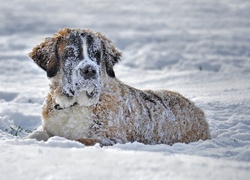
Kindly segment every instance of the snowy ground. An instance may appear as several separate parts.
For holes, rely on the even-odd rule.
[[[7,2],[0,0],[0,140],[0,179],[146,179],[247,179],[250,175],[250,0],[172,0],[137,1],[129,0],[118,1],[84,0],[26,1],[14,0]],[[128,84],[141,89],[167,89],[177,91],[189,98],[205,111],[211,130],[212,140],[195,142],[190,144],[177,143],[172,146],[164,145],[146,145],[138,143],[118,144],[111,147],[85,147],[81,144],[58,137],[54,137],[47,142],[38,142],[34,140],[23,140],[22,138],[41,125],[40,118],[41,107],[48,88],[45,73],[41,70],[27,57],[27,53],[37,44],[63,27],[90,28],[103,33],[112,40],[117,47],[124,52],[122,62],[115,68],[117,77]]]

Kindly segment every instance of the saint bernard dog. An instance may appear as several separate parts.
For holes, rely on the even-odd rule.
[[[41,44],[36,46],[29,55],[32,60],[46,72],[49,82],[49,91],[42,108],[42,130],[35,131],[27,137],[45,141],[54,136],[60,136],[72,140],[78,141],[86,145],[93,145],[98,142],[101,146],[112,145],[116,143],[139,142],[146,144],[166,144],[171,145],[177,142],[189,143],[200,140],[206,140],[211,138],[208,124],[205,118],[203,111],[197,107],[189,100],[178,93],[166,90],[153,91],[149,90],[142,91],[124,84],[116,78],[113,66],[118,63],[121,57],[121,53],[110,40],[100,33],[87,29],[74,29],[66,28],[61,30],[52,37],[46,38]]]

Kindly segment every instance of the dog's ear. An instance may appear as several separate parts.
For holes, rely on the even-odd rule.
[[[122,55],[122,53],[114,46],[112,42],[105,37],[102,37],[102,46],[103,52],[102,56],[104,61],[107,74],[111,77],[115,77],[115,73],[113,69],[113,66],[120,61],[120,59]]]
[[[33,48],[32,52],[29,53],[29,57],[34,60],[34,62],[44,70],[47,72],[47,76],[50,78],[55,76],[59,69],[59,61],[56,54],[57,38],[47,38],[40,44]]]

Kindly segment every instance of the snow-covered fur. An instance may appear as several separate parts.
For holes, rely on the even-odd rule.
[[[46,140],[52,136],[61,136],[71,140],[76,140],[81,142],[86,145],[91,145],[98,143],[105,145],[138,141],[147,144],[157,144],[159,143],[172,144],[176,142],[183,142],[188,143],[193,141],[210,139],[210,134],[208,124],[205,119],[203,111],[198,108],[190,101],[178,93],[170,91],[142,91],[124,84],[115,77],[113,66],[119,61],[121,54],[115,47],[110,40],[101,34],[91,30],[66,28],[61,30],[51,38],[46,38],[44,42],[34,48],[29,55],[39,66],[45,70],[50,81],[50,90],[44,103],[42,110],[42,133],[36,132],[30,135],[30,138],[35,138],[41,140]]]

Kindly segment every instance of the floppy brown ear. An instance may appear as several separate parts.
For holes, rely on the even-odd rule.
[[[41,44],[34,47],[31,53],[29,53],[29,57],[34,60],[35,63],[47,72],[47,76],[50,77],[54,77],[56,74],[59,68],[59,61],[56,54],[56,42],[55,38],[46,38]]]
[[[103,53],[103,57],[105,64],[107,74],[111,77],[115,77],[115,73],[113,69],[113,66],[120,61],[120,59],[122,55],[122,53],[115,47],[111,41],[104,37],[106,39],[103,39],[102,43]]]

